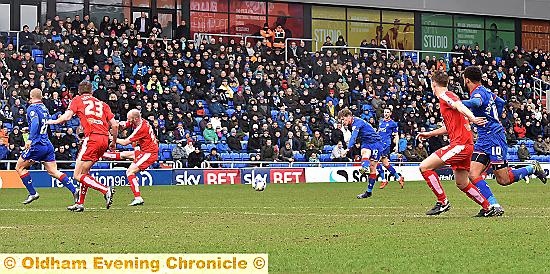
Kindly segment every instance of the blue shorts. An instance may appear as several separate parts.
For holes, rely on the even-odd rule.
[[[37,144],[31,145],[31,147],[26,151],[25,151],[21,154],[21,158],[26,161],[30,160],[36,162],[50,162],[55,161],[55,154],[54,149],[52,144],[48,144]]]
[[[474,152],[482,152],[489,156],[491,163],[503,163],[507,161],[508,146],[506,140],[504,133],[494,133],[496,134],[483,135],[483,137],[478,137],[478,139],[474,146]]]
[[[378,161],[381,159],[382,153],[384,150],[384,145],[380,142],[376,142],[378,143],[362,143],[361,146],[362,149],[367,149],[371,151],[370,161],[371,160]]]
[[[383,149],[381,153],[380,154],[382,158],[385,157],[389,157],[391,153],[391,145],[389,144],[383,144]]]

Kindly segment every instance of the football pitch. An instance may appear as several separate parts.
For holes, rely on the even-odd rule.
[[[425,182],[408,182],[402,191],[396,182],[391,182],[386,189],[380,190],[377,185],[372,198],[359,200],[354,197],[366,187],[364,183],[273,185],[269,184],[264,192],[256,192],[248,185],[218,185],[147,187],[141,188],[146,205],[139,207],[127,207],[132,197],[130,188],[118,187],[113,206],[110,210],[104,210],[103,196],[90,189],[84,213],[69,212],[64,208],[72,203],[67,189],[38,189],[42,198],[25,207],[20,202],[27,196],[24,189],[0,189],[0,253],[269,253],[269,272],[347,273],[352,272],[440,272],[449,273],[472,272],[526,273],[533,272],[550,272],[550,188],[533,179],[530,184],[520,183],[505,188],[489,182],[506,211],[505,216],[494,218],[473,218],[480,209],[450,182],[443,183],[453,207],[449,212],[437,217],[430,217],[423,215],[436,201]]]

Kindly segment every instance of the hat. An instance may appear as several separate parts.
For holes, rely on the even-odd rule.
[[[233,128],[232,130],[231,128],[231,133],[236,133],[237,132],[235,128]]]

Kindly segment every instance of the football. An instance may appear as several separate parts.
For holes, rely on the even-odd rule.
[[[259,177],[255,178],[253,183],[252,186],[256,191],[264,191],[266,187],[267,182],[266,181],[263,177],[257,176]]]

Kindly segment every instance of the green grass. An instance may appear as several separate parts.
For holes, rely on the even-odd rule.
[[[505,216],[491,219],[473,218],[480,208],[449,182],[443,183],[454,209],[441,216],[428,218],[423,213],[434,205],[434,196],[424,182],[409,182],[402,191],[393,181],[385,190],[375,189],[373,199],[357,200],[354,196],[363,190],[365,184],[325,184],[269,185],[265,192],[255,192],[248,186],[192,186],[146,187],[142,189],[146,204],[136,208],[125,206],[132,200],[129,188],[118,188],[113,209],[105,210],[102,197],[97,192],[89,190],[85,213],[74,213],[64,210],[70,203],[69,192],[63,189],[39,189],[42,198],[27,207],[19,204],[26,196],[26,190],[1,189],[0,197],[0,252],[8,253],[268,253],[270,272],[453,272],[550,272],[550,226],[549,187],[533,182],[528,185],[521,183],[506,188],[490,183],[506,212]]]

